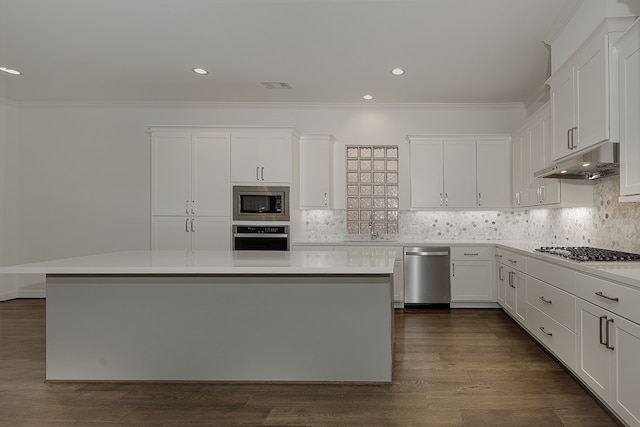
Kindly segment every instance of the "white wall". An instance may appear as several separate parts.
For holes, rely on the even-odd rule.
[[[552,55],[552,73],[557,71],[571,55],[588,37],[606,17],[640,16],[640,0],[583,0],[581,4],[564,28],[551,43],[552,47],[551,51]]]

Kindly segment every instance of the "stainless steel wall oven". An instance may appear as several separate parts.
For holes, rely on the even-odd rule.
[[[233,250],[250,250],[273,251],[289,251],[289,227],[285,226],[233,225]]]

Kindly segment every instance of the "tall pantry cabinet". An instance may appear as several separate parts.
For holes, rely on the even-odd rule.
[[[155,250],[231,250],[230,229],[231,220],[230,152],[230,133],[200,130],[158,130],[151,128],[152,154],[151,177],[152,226],[151,247]]]

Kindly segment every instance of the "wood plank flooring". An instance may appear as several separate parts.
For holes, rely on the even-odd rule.
[[[45,301],[24,299],[0,302],[0,426],[121,426],[125,425],[172,426],[190,425],[227,426],[247,425],[260,426],[560,426],[616,426],[616,422],[588,393],[501,310],[454,310],[406,312],[395,310],[396,341],[393,384],[387,385],[315,384],[147,383],[76,383],[45,382]]]

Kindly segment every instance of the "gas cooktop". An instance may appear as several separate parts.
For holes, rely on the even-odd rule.
[[[540,247],[542,248],[535,249],[535,251],[563,257],[571,260],[580,261],[640,261],[640,254],[590,247]]]

